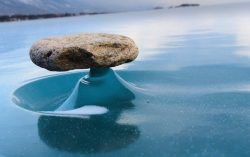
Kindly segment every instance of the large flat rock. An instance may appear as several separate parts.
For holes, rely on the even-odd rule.
[[[133,40],[125,36],[119,35],[110,34],[94,33],[89,34],[80,34],[67,36],[57,37],[53,37],[40,40],[33,44],[30,51],[30,57],[33,62],[37,65],[43,68],[47,69],[51,71],[64,71],[76,69],[82,69],[104,67],[112,67],[120,65],[124,63],[131,62],[137,57],[138,53],[138,49],[136,45]]]

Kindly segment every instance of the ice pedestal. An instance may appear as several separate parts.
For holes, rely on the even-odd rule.
[[[88,105],[108,106],[110,104],[116,103],[120,103],[132,101],[135,97],[134,92],[135,90],[133,86],[124,80],[110,68],[91,68],[89,73],[78,81],[75,87],[70,95],[66,100],[57,110],[57,111],[61,111],[72,110]]]

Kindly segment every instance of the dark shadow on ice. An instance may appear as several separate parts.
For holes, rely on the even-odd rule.
[[[67,151],[68,152],[85,154],[94,153],[98,153],[107,152],[123,148],[135,142],[139,138],[140,134],[139,128],[137,126],[130,124],[120,124],[116,122],[120,116],[125,110],[131,109],[135,106],[130,102],[128,103],[120,104],[116,104],[109,106],[109,112],[105,114],[97,116],[97,115],[86,118],[59,117],[55,116],[41,116],[38,121],[38,127],[40,139],[51,148]]]

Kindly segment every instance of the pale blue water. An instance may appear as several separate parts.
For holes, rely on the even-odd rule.
[[[14,157],[25,156],[118,156],[129,156],[190,157],[202,156],[207,157],[213,156],[224,157],[236,156],[245,157],[250,156],[250,57],[250,31],[249,27],[250,15],[246,8],[233,10],[220,11],[211,7],[197,9],[167,10],[155,11],[66,18],[18,22],[0,24],[0,134],[0,156]],[[117,68],[117,72],[126,80],[148,91],[150,96],[141,98],[131,104],[127,104],[112,108],[113,112],[107,115],[88,120],[41,116],[33,112],[29,112],[18,107],[11,101],[14,90],[27,81],[42,76],[55,74],[35,66],[29,59],[28,51],[34,41],[49,36],[69,34],[81,32],[96,32],[115,33],[127,35],[134,39],[140,48],[140,55],[136,61]]]

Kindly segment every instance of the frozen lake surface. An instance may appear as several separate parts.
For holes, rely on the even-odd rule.
[[[86,16],[7,23],[0,23],[0,134],[0,156],[7,157],[18,156],[22,157],[30,156],[69,157],[73,156],[122,157],[149,157],[153,156],[162,157],[170,156],[183,157],[233,157],[237,156],[244,157],[250,157],[250,26],[250,17],[249,4],[238,5],[216,6],[195,8],[175,9],[90,16]],[[33,42],[44,37],[77,33],[81,32],[98,32],[122,34],[131,37],[138,44],[140,51],[138,59],[131,63],[115,68],[124,79],[147,91],[151,96],[132,103],[126,106],[120,106],[102,115],[87,119],[75,118],[42,116],[34,112],[30,112],[17,107],[12,101],[12,95],[15,89],[25,82],[40,77],[57,74],[40,68],[31,63],[28,52]]]

